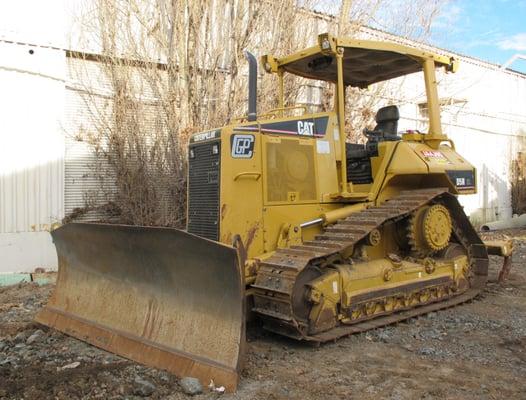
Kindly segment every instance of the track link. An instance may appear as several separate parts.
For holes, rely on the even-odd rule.
[[[296,339],[318,342],[333,340],[343,336],[398,322],[412,317],[459,304],[473,298],[483,290],[487,278],[488,258],[485,246],[470,223],[457,199],[443,188],[402,191],[398,196],[380,205],[360,211],[328,227],[313,240],[289,248],[279,249],[269,258],[261,262],[253,288],[255,304],[253,311],[259,315],[267,329]],[[293,297],[299,275],[307,266],[321,266],[325,262],[344,253],[349,254],[366,239],[370,232],[388,222],[395,222],[408,216],[420,207],[432,201],[440,201],[448,207],[452,217],[454,235],[467,251],[471,266],[470,287],[454,295],[418,306],[350,324],[343,324],[324,332],[313,335],[307,334],[308,322],[294,314]]]

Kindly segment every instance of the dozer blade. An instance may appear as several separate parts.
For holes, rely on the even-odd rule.
[[[47,305],[36,317],[37,321],[111,352],[148,365],[167,370],[179,376],[194,376],[207,386],[212,381],[232,392],[236,389],[245,340],[244,285],[235,249],[176,229],[103,224],[71,223],[51,232],[58,253],[59,267],[56,288]]]

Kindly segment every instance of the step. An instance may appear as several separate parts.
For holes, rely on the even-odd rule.
[[[347,242],[331,241],[325,241],[322,240],[318,241],[308,241],[304,242],[304,245],[313,246],[320,246],[324,248],[333,249],[339,249],[343,246],[345,246]]]
[[[301,245],[297,245],[291,246],[291,249],[300,250],[304,249],[325,254],[326,253],[331,251],[333,249],[330,247],[325,247],[316,245],[312,245],[305,244]]]

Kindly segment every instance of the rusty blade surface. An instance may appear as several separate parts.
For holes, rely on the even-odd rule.
[[[71,223],[52,232],[59,260],[59,271],[55,290],[47,305],[36,317],[37,321],[111,352],[145,364],[168,370],[179,376],[198,377],[205,386],[212,380],[230,391],[236,390],[245,340],[244,285],[234,248],[201,238],[176,229],[102,224]]]

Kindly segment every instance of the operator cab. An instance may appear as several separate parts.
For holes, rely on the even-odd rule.
[[[399,116],[398,106],[392,105],[380,108],[376,115],[376,128],[364,132],[367,138],[367,144],[345,143],[346,133],[344,128],[345,114],[345,87],[352,87],[364,89],[375,84],[419,72],[423,72],[428,105],[429,125],[427,134],[419,134],[413,137],[436,150],[444,140],[449,140],[442,132],[438,94],[436,87],[435,68],[442,67],[448,72],[455,72],[459,63],[452,57],[430,53],[422,50],[393,43],[355,39],[339,38],[326,33],[319,35],[317,45],[280,58],[270,55],[263,55],[262,64],[267,72],[277,74],[279,84],[278,107],[274,112],[281,117],[285,109],[284,82],[284,74],[288,73],[309,79],[335,83],[334,110],[337,116],[339,140],[339,154],[346,154],[338,165],[339,193],[332,198],[362,198],[369,188],[356,188],[356,196],[349,192],[347,183],[360,184],[369,184],[373,182],[371,163],[371,157],[378,156],[378,143],[383,142],[395,142],[402,139],[397,133]]]
[[[370,158],[378,155],[378,143],[382,141],[396,141],[401,139],[397,132],[399,116],[399,111],[397,105],[392,105],[383,107],[378,110],[375,117],[376,125],[373,130],[365,129],[364,134],[368,139],[367,144],[346,143],[347,181],[356,184],[367,184],[373,182],[371,163]]]

